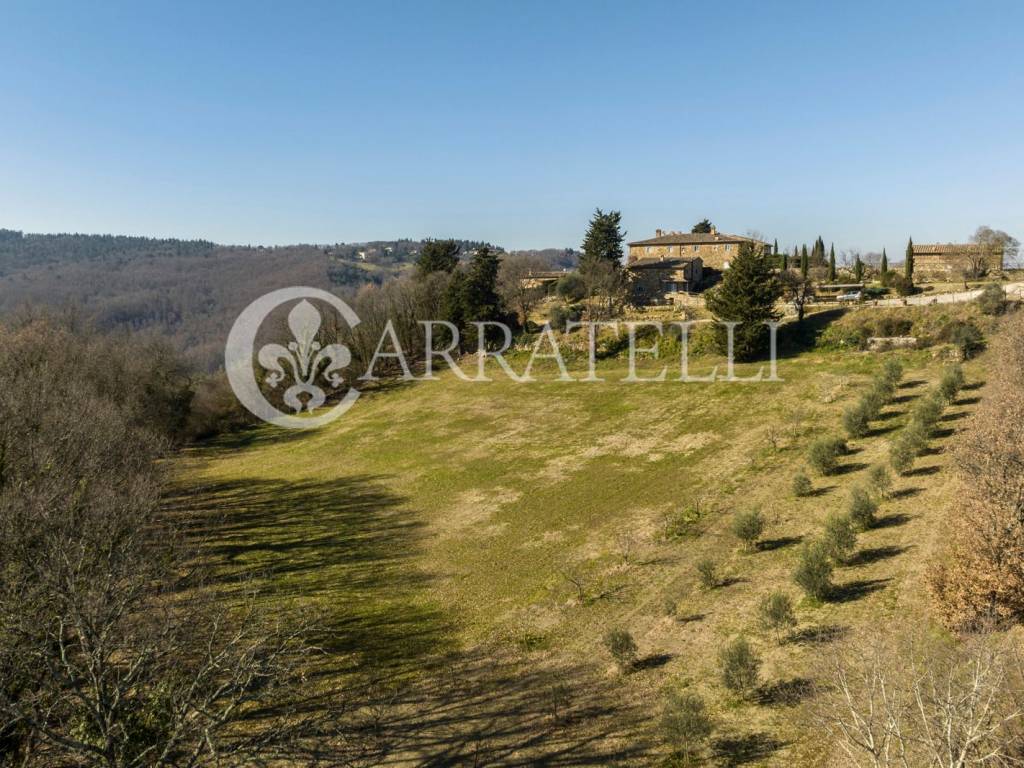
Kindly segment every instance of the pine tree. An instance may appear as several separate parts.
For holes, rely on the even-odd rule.
[[[912,238],[910,238],[906,249],[905,264],[905,276],[908,281],[913,281],[914,263],[913,243]]]
[[[583,273],[600,264],[611,264],[619,268],[623,255],[623,246],[624,234],[621,230],[621,213],[617,211],[605,213],[598,207],[592,217],[582,245],[582,254],[579,260],[579,269]]]
[[[454,240],[449,239],[445,240],[426,240],[416,262],[419,275],[425,275],[435,272],[453,272],[458,265],[459,259],[460,245]]]
[[[461,326],[464,348],[475,348],[477,344],[477,329],[471,323],[486,321],[506,321],[508,314],[497,291],[497,279],[500,263],[500,253],[485,245],[475,251],[465,272],[457,272],[453,277],[445,303],[445,310],[449,320]]]
[[[880,271],[883,277],[887,274],[889,270],[886,250],[887,249],[883,248]]]
[[[710,234],[712,229],[715,226],[706,218],[705,218],[693,226],[690,233]]]
[[[738,254],[728,270],[724,272],[721,283],[707,294],[707,307],[718,320],[741,323],[735,328],[734,345],[735,360],[750,360],[767,351],[768,329],[764,322],[779,319],[776,303],[782,293],[782,288],[772,269],[768,256],[752,243],[745,242],[740,245]],[[716,326],[720,349],[725,352],[727,336],[725,327]]]

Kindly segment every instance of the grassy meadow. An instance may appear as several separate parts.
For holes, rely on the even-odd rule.
[[[803,704],[814,664],[829,642],[894,621],[927,621],[922,575],[952,488],[945,445],[978,400],[985,357],[966,365],[970,389],[945,414],[933,446],[907,477],[896,477],[893,498],[882,504],[879,526],[859,536],[857,556],[835,573],[836,596],[823,604],[804,599],[791,579],[800,542],[816,535],[829,511],[845,510],[851,487],[887,456],[888,442],[914,403],[940,377],[944,361],[931,350],[886,354],[811,350],[779,359],[781,382],[623,383],[627,363],[617,359],[598,363],[603,383],[562,383],[544,366],[536,383],[466,383],[453,376],[367,392],[341,420],[317,432],[301,433],[262,428],[195,448],[174,462],[175,504],[196,511],[207,553],[223,575],[249,575],[272,607],[314,609],[325,618],[323,674],[330,680],[385,681],[396,715],[389,726],[404,737],[381,764],[648,765],[662,759],[656,731],[663,693],[671,687],[687,687],[705,696],[719,724],[710,749],[715,765],[821,765],[820,743],[803,725]],[[866,437],[854,440],[836,475],[820,478],[805,467],[806,449],[816,437],[841,433],[841,411],[859,398],[887,355],[897,355],[907,369],[896,397]],[[756,701],[742,701],[723,690],[717,671],[718,649],[737,634],[746,634],[765,660]],[[799,625],[783,642],[757,626],[757,603],[767,592],[781,587],[796,600]],[[601,641],[611,628],[628,629],[638,642],[640,662],[629,675],[617,672]],[[744,551],[729,529],[734,512],[759,509],[769,523],[758,550]],[[694,565],[705,557],[716,561],[722,585],[703,589]],[[805,468],[816,486],[811,497],[794,498],[791,477]],[[691,375],[705,374],[718,360],[704,356],[691,360]]]

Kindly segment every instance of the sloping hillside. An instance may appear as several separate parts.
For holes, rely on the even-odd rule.
[[[887,457],[889,441],[916,400],[938,379],[945,363],[928,351],[898,354],[907,371],[896,396],[865,438],[854,440],[835,475],[814,478],[814,493],[795,499],[790,487],[814,438],[839,433],[841,412],[861,395],[887,355],[815,351],[780,360],[781,383],[626,384],[621,362],[604,362],[605,383],[470,384],[451,377],[370,393],[338,423],[309,435],[262,430],[193,450],[177,463],[176,508],[198,511],[210,558],[228,573],[251,573],[274,600],[317,607],[329,617],[324,639],[330,673],[346,680],[387,679],[390,699],[379,728],[396,742],[389,761],[426,760],[431,764],[649,764],[660,749],[654,731],[665,690],[683,688],[704,694],[720,724],[711,746],[718,765],[819,765],[821,742],[800,720],[811,667],[826,643],[895,621],[928,621],[921,587],[924,562],[950,489],[945,446],[978,401],[985,358],[967,365],[969,388],[945,414],[930,448],[879,509],[879,525],[860,535],[855,556],[835,573],[835,593],[824,603],[804,598],[791,579],[800,543],[818,534],[828,512],[846,509],[851,488]],[[756,698],[744,701],[723,689],[717,667],[720,647],[742,633],[766,660]],[[797,602],[798,625],[783,643],[757,623],[757,603],[772,589],[783,589]],[[631,674],[617,672],[601,640],[610,628],[628,629],[636,639],[640,660]],[[757,550],[744,550],[731,532],[733,514],[759,510],[769,523]],[[703,587],[696,566],[702,558],[714,561],[718,586]],[[700,359],[692,373],[701,374],[717,361]]]

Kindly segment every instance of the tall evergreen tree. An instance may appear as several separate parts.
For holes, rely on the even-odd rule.
[[[912,282],[914,270],[914,260],[913,243],[912,238],[909,238],[905,257],[905,266],[904,270],[906,279]]]
[[[784,249],[779,255],[779,269],[784,272],[789,269],[789,258],[787,253]]]
[[[419,274],[424,275],[441,271],[451,273],[458,266],[459,260],[460,245],[454,240],[450,239],[442,240],[436,240],[430,239],[425,242],[417,258],[416,264]]]
[[[581,274],[600,264],[610,264],[618,268],[622,264],[624,234],[621,230],[621,213],[617,211],[604,212],[598,207],[590,222],[582,246],[582,254],[579,260]]]
[[[451,313],[461,322],[466,347],[476,347],[478,343],[476,329],[472,322],[493,321],[504,321],[509,318],[497,289],[497,280],[500,264],[500,257],[498,252],[485,244],[475,251],[465,272],[457,273],[458,277],[453,279],[449,289],[455,294],[446,304]]]
[[[809,271],[809,258],[806,245],[804,244],[801,249],[800,256],[800,270],[802,278],[807,278]]]
[[[690,233],[710,234],[714,225],[706,218],[705,218],[693,226]]]
[[[887,249],[883,248],[880,270],[883,277],[887,274],[889,270],[886,250]]]
[[[854,271],[854,275],[856,282],[860,283],[863,279],[864,270],[862,261],[859,253],[855,255]]]
[[[830,282],[834,282],[837,278],[836,258],[835,257],[834,244],[832,244],[830,248],[828,267],[828,278]]]
[[[724,273],[720,284],[707,293],[706,306],[719,321],[740,323],[735,329],[734,344],[735,359],[742,361],[754,359],[767,351],[768,328],[763,323],[780,318],[775,304],[782,294],[781,285],[775,275],[768,255],[753,243],[745,242],[740,245],[738,254]],[[724,353],[728,336],[724,327],[716,326],[720,348]]]
[[[773,255],[778,256],[779,254],[778,240],[774,238],[773,249]]]

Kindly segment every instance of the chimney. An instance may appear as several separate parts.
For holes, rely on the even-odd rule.
[[[663,234],[663,230],[659,228],[660,229],[656,229],[656,237],[661,237]]]
[[[718,232],[717,233],[717,229],[713,224],[710,229],[710,234],[715,237],[717,238]]]

